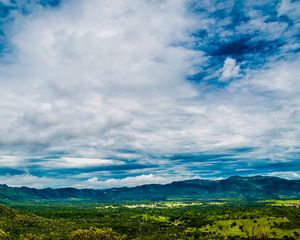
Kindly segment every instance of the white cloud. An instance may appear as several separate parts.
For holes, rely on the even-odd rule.
[[[141,175],[132,177],[128,177],[119,179],[110,179],[103,181],[99,181],[98,178],[94,177],[87,180],[87,183],[82,183],[76,186],[82,188],[82,187],[95,188],[103,188],[122,187],[124,186],[129,187],[133,187],[142,185],[147,184],[165,184],[170,183],[175,181],[186,180],[186,178],[178,176],[176,177],[167,177],[159,176],[151,174],[143,174]]]
[[[93,184],[98,182],[98,178],[96,177],[92,177],[94,178],[89,178],[87,181],[87,182],[92,183],[93,183]]]
[[[289,179],[300,179],[300,172],[295,172],[289,171],[287,172],[283,171],[281,172],[273,172],[266,175],[270,176],[279,177]]]
[[[91,142],[89,138],[100,139],[108,132],[126,126],[133,127],[135,118],[142,115],[161,110],[151,109],[151,105],[166,101],[170,102],[163,108],[167,108],[175,101],[193,96],[197,93],[184,79],[184,74],[193,68],[194,59],[198,58],[198,53],[173,44],[189,39],[184,33],[192,26],[192,21],[185,14],[185,1],[174,1],[154,2],[129,0],[108,2],[103,1],[71,2],[58,11],[45,10],[29,16],[20,16],[11,33],[16,50],[13,60],[8,64],[0,65],[1,76],[0,81],[3,85],[1,97],[1,118],[2,122],[0,143],[5,144],[50,144],[72,144],[70,138],[76,141]]]
[[[1,175],[0,178],[1,184],[6,184],[9,186],[15,187],[28,186],[35,188],[44,188],[45,186],[49,186],[55,188],[59,186],[70,186],[71,184],[72,183],[65,179],[50,178],[46,177],[39,177],[28,174],[16,175],[12,175],[6,174],[8,175]]]
[[[51,178],[49,177],[39,177],[28,174],[22,174],[20,175],[5,175],[0,177],[1,184],[7,184],[8,186],[19,187],[24,186],[28,186],[36,188],[42,188],[46,186],[54,188],[61,187],[91,188],[103,189],[115,187],[121,187],[125,186],[130,187],[138,186],[146,184],[165,184],[170,183],[174,181],[186,180],[188,178],[180,177],[181,176],[173,177],[169,177],[157,176],[152,174],[144,175],[140,175],[133,177],[129,177],[118,179],[113,178],[106,180],[100,180],[96,177],[89,178],[88,180],[84,181],[77,182],[76,179]],[[192,177],[188,179],[196,178]]]
[[[272,91],[276,91],[282,94],[295,94],[299,93],[300,89],[300,71],[299,67],[300,61],[299,57],[292,61],[287,61],[277,62],[271,65],[271,66],[268,70],[258,72],[257,74],[253,76],[252,83],[259,86],[264,89]]]
[[[0,159],[1,167],[17,167],[22,164],[24,164],[24,161],[23,161],[21,156],[17,156],[8,154],[0,154]]]
[[[283,0],[282,0],[277,10],[279,16],[283,16],[284,15],[289,17],[297,21],[298,18],[299,20],[300,14],[300,5],[299,1]]]
[[[224,65],[222,71],[220,80],[223,81],[225,81],[231,78],[234,78],[239,76],[240,72],[240,68],[235,59],[229,57],[225,59]]]
[[[122,161],[114,160],[103,159],[89,158],[62,157],[63,158],[58,159],[54,162],[50,163],[52,164],[46,167],[49,168],[81,168],[86,167],[101,166],[120,165],[124,163]]]

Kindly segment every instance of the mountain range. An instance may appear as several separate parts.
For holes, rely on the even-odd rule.
[[[174,182],[167,184],[151,184],[128,188],[129,187],[105,189],[87,189],[65,188],[51,189],[53,188],[38,189],[26,187],[10,187],[6,185],[0,185],[0,200],[65,200],[78,199],[108,202],[125,201],[163,200],[176,199],[202,200],[232,198],[238,198],[247,200],[258,199],[278,199],[295,198],[300,199],[300,180],[289,180],[276,177],[260,176],[246,177],[234,176],[226,179],[218,180],[212,180],[196,179]]]

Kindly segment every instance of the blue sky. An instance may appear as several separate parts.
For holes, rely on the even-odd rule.
[[[223,178],[234,175],[246,176],[259,174],[300,179],[300,1],[290,0],[235,1],[193,0],[88,0],[0,0],[0,182],[15,186],[52,187],[70,186],[84,188],[103,188],[119,186],[132,186],[149,183],[162,183],[191,178]]]

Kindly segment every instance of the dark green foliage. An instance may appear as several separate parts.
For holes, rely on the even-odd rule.
[[[237,224],[238,223],[234,222],[231,224],[231,228],[236,226]]]
[[[79,229],[71,233],[70,240],[125,240],[125,236],[123,236],[117,233],[110,228],[101,228],[103,229],[95,228],[92,228],[88,229]]]
[[[0,206],[0,239],[35,240],[76,240],[94,239],[111,240],[127,239],[144,240],[165,240],[169,239],[176,240],[217,239],[221,240],[238,239],[252,240],[281,239],[299,239],[300,231],[299,223],[300,209],[294,207],[274,206],[244,203],[211,206],[207,204],[170,208],[127,208],[122,205],[115,205],[116,208],[95,208],[104,205],[86,202],[43,202],[36,204],[21,202],[10,202],[14,207],[20,210]],[[268,224],[272,225],[272,230],[264,231]]]

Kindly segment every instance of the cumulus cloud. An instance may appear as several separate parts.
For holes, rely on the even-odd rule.
[[[221,81],[225,81],[231,78],[233,78],[238,77],[240,72],[240,68],[235,59],[228,57],[225,61],[222,70],[221,77]]]
[[[36,188],[42,188],[45,186],[54,187],[52,188],[63,187],[90,188],[104,189],[108,188],[117,187],[131,187],[138,186],[146,184],[165,184],[170,183],[174,181],[186,180],[187,178],[182,177],[178,176],[169,178],[170,177],[159,176],[151,174],[146,175],[144,174],[136,176],[128,177],[121,179],[114,178],[107,180],[101,180],[96,177],[90,178],[86,180],[78,182],[71,179],[56,178],[46,177],[38,177],[33,175],[27,174],[20,174],[22,175],[12,176],[7,175],[5,176],[0,176],[1,184],[6,184],[10,186],[18,187],[23,186],[30,186]]]
[[[102,187],[100,188],[120,187],[125,186],[129,187],[133,187],[142,185],[147,184],[165,184],[173,182],[173,181],[186,180],[185,178],[179,176],[170,178],[168,177],[159,176],[151,174],[146,175],[144,174],[142,175],[141,175],[119,179],[111,179],[103,181],[100,181],[96,178],[91,178],[86,181],[89,183],[81,183],[81,185],[79,185],[79,187],[83,185],[88,187],[91,188],[97,188]]]
[[[4,125],[1,129],[1,144],[48,144],[54,141],[62,142],[81,137],[86,138],[91,137],[101,139],[106,132],[132,124],[136,113],[155,103],[155,98],[164,98],[171,102],[179,98],[191,97],[197,93],[184,80],[184,74],[193,68],[193,59],[197,59],[199,53],[174,45],[186,41],[187,37],[184,33],[191,26],[191,21],[185,15],[185,4],[182,0],[175,3],[139,2],[133,1],[108,3],[103,1],[92,1],[88,3],[81,2],[64,4],[59,11],[43,11],[29,16],[21,16],[16,21],[12,35],[11,40],[14,45],[14,60],[0,67],[2,77],[0,81],[3,85],[2,105]],[[17,103],[12,105],[11,98]]]

